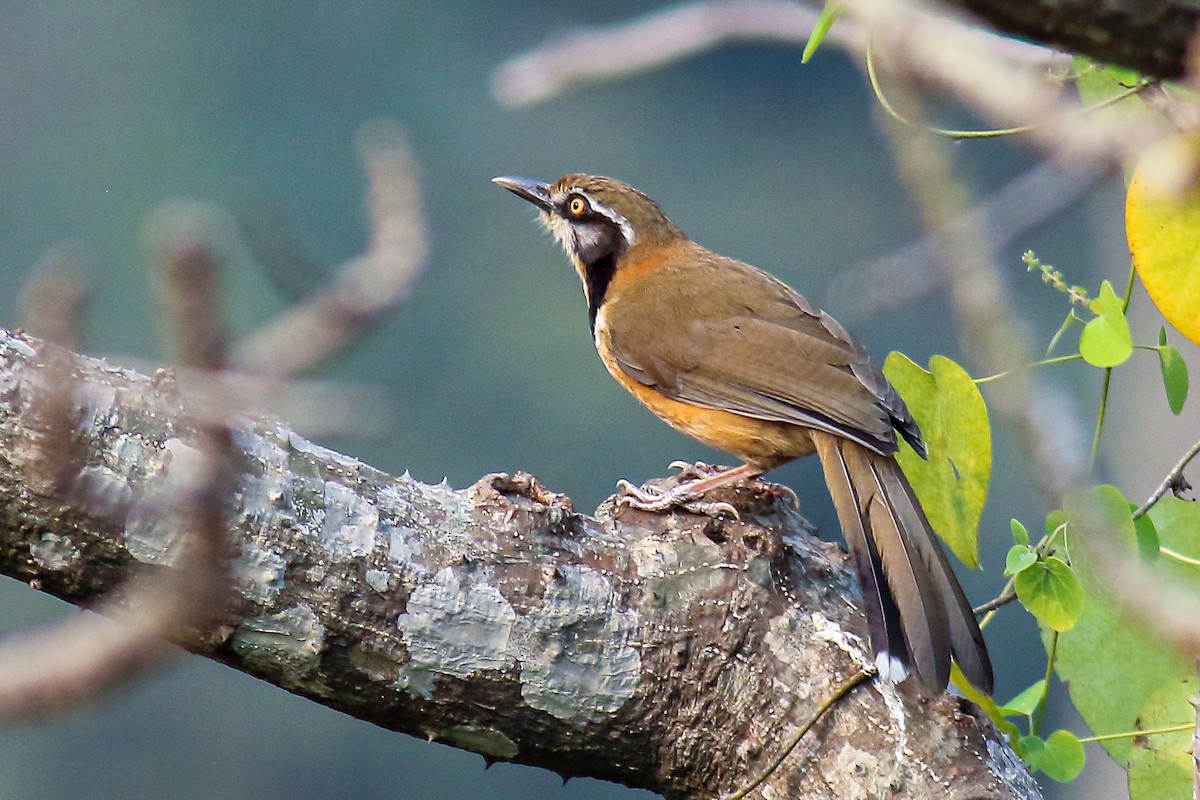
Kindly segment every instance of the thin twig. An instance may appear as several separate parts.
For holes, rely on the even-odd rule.
[[[999,270],[987,253],[977,246],[982,230],[953,224],[962,219],[959,209],[970,206],[969,192],[954,174],[952,145],[944,139],[919,134],[890,122],[880,127],[888,134],[900,176],[916,201],[929,229],[945,237],[947,275],[959,340],[965,352],[987,373],[1008,373],[1035,360],[1029,324],[1022,319],[1007,297]],[[997,382],[989,405],[1009,423],[1015,440],[1028,455],[1026,461],[1039,467],[1031,485],[1048,506],[1055,507],[1073,481],[1073,471],[1058,450],[1045,445],[1059,438],[1048,429],[1048,420],[1033,396],[1036,374],[1018,370],[1007,381]],[[921,108],[907,81],[900,80],[893,91],[910,93],[904,107]]]
[[[1200,441],[1196,441],[1183,455],[1176,463],[1152,493],[1131,515],[1134,520],[1138,519],[1143,516],[1170,490],[1177,485],[1182,476],[1184,470],[1188,465],[1200,452]]]
[[[172,556],[174,567],[134,578],[94,609],[101,614],[81,616],[43,630],[11,637],[0,645],[0,720],[11,721],[79,705],[155,666],[172,652],[164,640],[206,628],[223,608],[229,589],[225,510],[232,495],[233,473],[229,458],[232,436],[227,424],[214,421],[199,425],[194,450],[201,457],[188,460],[183,447],[168,469],[176,484],[157,510],[165,525],[178,524],[184,531]],[[208,370],[219,370],[224,364],[224,333],[217,299],[216,258],[204,220],[190,212],[165,220],[166,234],[157,238],[157,263],[163,278],[161,296],[177,332],[182,359]],[[34,400],[46,425],[45,437],[56,482],[81,505],[96,505],[80,475],[87,455],[78,445],[73,355],[54,344],[42,344],[46,392]],[[41,539],[51,550],[58,538],[48,532]],[[63,330],[63,324],[47,321],[53,330]],[[70,313],[70,307],[61,304],[57,313]]]
[[[980,616],[996,610],[1013,601],[1018,598],[1015,592],[1006,589],[997,597],[974,608],[973,612],[975,616]]]

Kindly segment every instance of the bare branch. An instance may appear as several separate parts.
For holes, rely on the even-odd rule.
[[[423,264],[427,250],[425,225],[421,211],[416,167],[399,126],[381,120],[364,128],[360,135],[360,153],[370,184],[371,239],[365,254],[342,265],[335,282],[280,315],[237,346],[232,360],[237,369],[278,377],[287,377],[303,372],[345,345],[352,335],[358,333],[404,301]]]
[[[89,614],[33,633],[22,633],[0,642],[0,719],[9,721],[81,704],[153,667],[170,653],[163,639],[210,625],[228,597],[225,511],[233,492],[229,429],[224,423],[208,422],[196,428],[195,449],[180,446],[172,451],[174,483],[145,510],[140,524],[172,526],[180,540],[176,575],[138,575],[101,600],[95,608],[116,621]],[[42,342],[30,370],[28,412],[38,446],[31,460],[31,488],[106,522],[112,499],[97,495],[91,461],[96,455],[79,429],[86,420],[86,384],[78,384],[75,356],[57,345]],[[158,237],[158,262],[164,277],[163,298],[176,327],[184,360],[218,370],[223,364],[224,340],[218,304],[214,253],[193,212],[174,217]],[[80,557],[79,549],[62,536],[46,530],[29,550],[34,561],[63,568]],[[55,300],[38,301],[39,317],[50,330],[62,332],[69,328],[58,318],[75,318],[59,280]]]
[[[1095,169],[1065,169],[1060,163],[1042,162],[976,203],[973,207],[947,223],[945,230],[956,236],[966,232],[983,236],[973,244],[991,258],[1019,236],[1044,223],[1075,203],[1093,188],[1104,173]],[[872,262],[839,272],[827,289],[825,307],[835,309],[841,319],[865,318],[905,305],[943,287],[947,279],[945,233],[931,230],[923,237]]]
[[[700,0],[657,11],[624,23],[572,32],[553,39],[500,65],[492,77],[492,93],[500,104],[516,106],[540,103],[589,83],[612,80],[657,69],[727,43],[748,40],[781,42],[803,47],[818,17],[817,10],[789,0]],[[989,52],[1009,61],[1042,68],[1064,61],[1061,57],[1044,49],[979,31],[968,33],[976,52]],[[857,52],[864,51],[867,36],[852,19],[842,19],[828,32],[826,40]]]
[[[80,327],[91,287],[87,278],[88,268],[83,256],[70,247],[58,247],[46,254],[35,267],[21,294],[20,306],[25,329],[37,337],[69,349],[78,348],[83,339]]]
[[[1129,164],[1146,146],[1169,130],[1161,118],[1096,112],[1082,121],[1072,113],[1079,104],[1063,100],[1059,86],[1045,80],[1045,58],[1033,69],[1023,47],[926,10],[926,5],[908,0],[846,0],[847,16],[831,29],[829,39],[857,56],[865,52],[868,41],[882,67],[941,93],[950,93],[998,126],[1009,127],[1037,121],[1028,138],[1065,163],[1087,163],[1111,166]],[[815,18],[813,10],[790,3],[765,0],[708,0],[669,9],[622,25],[562,38],[500,67],[493,81],[494,92],[501,103],[522,104],[544,100],[579,82],[603,80],[656,68],[724,41],[748,38],[804,42]]]
[[[1004,32],[1067,50],[1083,53],[1098,61],[1126,66],[1159,78],[1177,78],[1185,72],[1188,51],[1200,20],[1200,8],[1188,0],[1106,0],[1102,4],[1091,0],[941,0],[942,5],[966,9]]]

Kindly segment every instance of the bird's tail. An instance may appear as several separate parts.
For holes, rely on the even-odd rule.
[[[993,674],[986,646],[971,608],[922,509],[895,459],[872,451],[853,441],[813,430],[812,435],[862,589],[873,648],[881,674],[897,681],[910,671],[928,693],[941,693],[948,683],[951,655],[974,686],[990,694],[993,687]]]

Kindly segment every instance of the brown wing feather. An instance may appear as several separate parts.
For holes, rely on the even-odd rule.
[[[843,436],[881,453],[895,452],[897,426],[906,437],[919,442],[919,435],[906,408],[879,370],[869,361],[861,345],[834,321],[780,281],[752,267],[695,247],[697,251],[682,257],[685,269],[669,264],[625,286],[619,298],[606,305],[611,355],[626,374],[674,399],[767,420],[786,422]],[[671,303],[658,302],[661,297],[675,298]],[[687,309],[685,317],[675,309]]]

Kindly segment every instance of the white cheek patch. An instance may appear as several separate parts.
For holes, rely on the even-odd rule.
[[[573,237],[570,224],[560,217],[554,214],[549,214],[543,212],[541,216],[541,220],[545,228],[568,254],[572,254]]]
[[[580,254],[589,254],[595,251],[600,247],[604,232],[595,224],[571,226],[574,237],[574,252]]]

